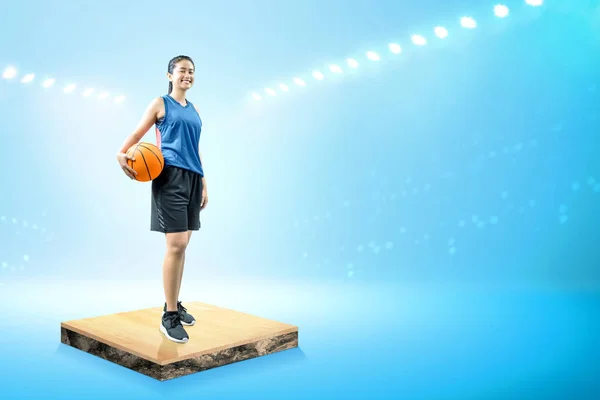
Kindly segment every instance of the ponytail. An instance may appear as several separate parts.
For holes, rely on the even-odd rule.
[[[171,81],[169,81],[168,93],[169,95],[172,91],[173,86]]]

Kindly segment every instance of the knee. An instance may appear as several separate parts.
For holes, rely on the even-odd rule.
[[[188,242],[186,238],[184,239],[178,240],[174,240],[170,241],[167,245],[167,251],[173,254],[178,255],[183,255],[185,252]]]

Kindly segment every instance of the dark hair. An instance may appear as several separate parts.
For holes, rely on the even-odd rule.
[[[173,58],[169,61],[168,68],[168,72],[172,74],[176,64],[184,60],[190,61],[195,68],[195,65],[192,59],[188,56],[182,55],[180,55]],[[168,95],[172,92],[172,83],[173,82],[169,81]]]

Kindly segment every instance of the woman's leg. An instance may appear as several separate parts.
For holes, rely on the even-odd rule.
[[[177,311],[177,304],[182,274],[185,251],[189,240],[189,236],[188,232],[179,232],[175,233],[166,233],[166,252],[163,264],[163,280],[164,290],[167,306],[167,311]]]
[[[182,279],[185,262],[185,253],[184,251],[181,262],[181,267],[179,273],[177,284],[177,300],[179,300],[180,291],[182,282]],[[187,231],[187,236],[186,249],[191,237],[192,231]]]

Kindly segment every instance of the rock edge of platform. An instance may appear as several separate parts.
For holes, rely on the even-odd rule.
[[[165,365],[161,365],[114,347],[61,326],[61,342],[67,345],[153,378],[162,381],[184,376],[230,364],[298,347],[298,331],[275,336],[211,353]]]

